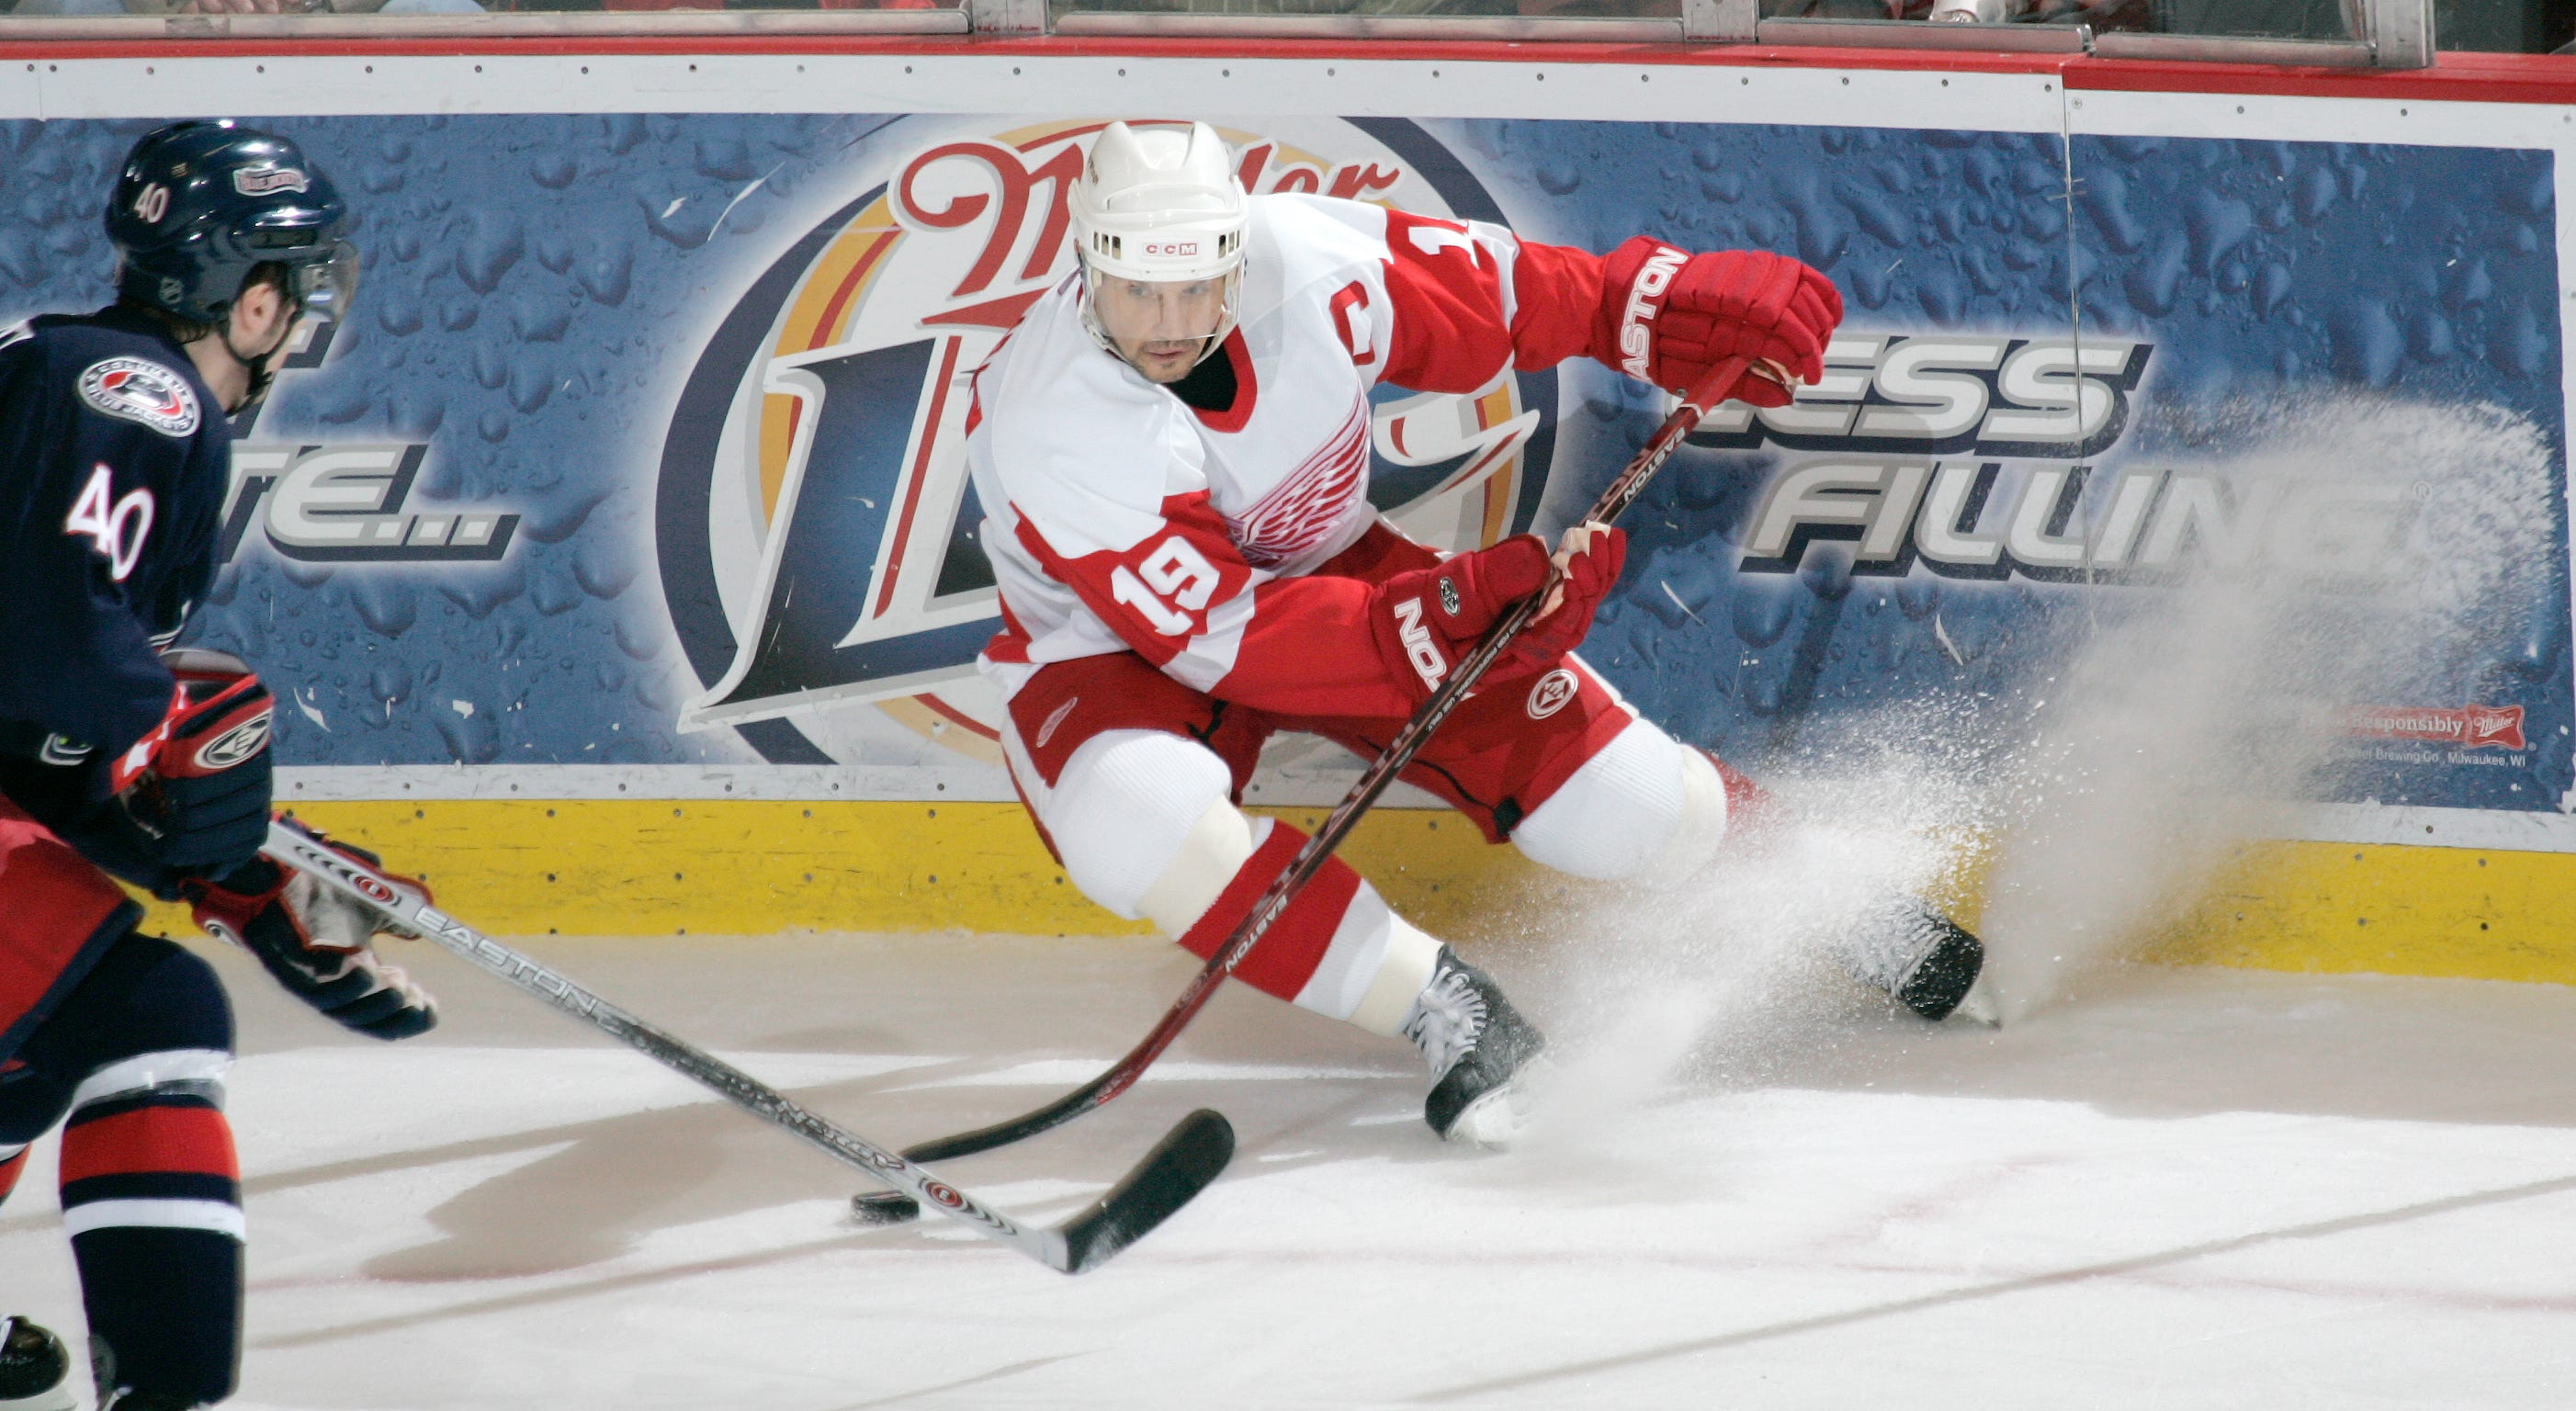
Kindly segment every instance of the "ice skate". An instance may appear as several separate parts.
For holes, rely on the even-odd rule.
[[[1425,1121],[1445,1139],[1494,1147],[1508,1146],[1527,1123],[1529,1081],[1544,1068],[1545,1037],[1513,1008],[1492,979],[1443,946],[1433,975],[1404,1019],[1401,1030],[1420,1049],[1436,1081],[1425,1103]]]
[[[22,1317],[0,1317],[0,1411],[73,1411],[77,1404],[70,1385],[70,1358],[61,1340],[50,1331]]]

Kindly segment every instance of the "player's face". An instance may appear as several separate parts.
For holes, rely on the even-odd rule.
[[[1151,281],[1107,277],[1094,284],[1100,327],[1107,333],[1119,354],[1147,378],[1158,383],[1177,382],[1193,368],[1223,319],[1227,280]]]

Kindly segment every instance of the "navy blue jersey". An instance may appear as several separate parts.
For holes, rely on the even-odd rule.
[[[7,603],[7,627],[0,631],[0,752],[57,765],[104,760],[126,749],[163,719],[175,682],[157,655],[211,583],[217,525],[228,481],[230,433],[220,404],[165,326],[142,312],[113,306],[89,316],[45,316],[0,333],[0,603]]]

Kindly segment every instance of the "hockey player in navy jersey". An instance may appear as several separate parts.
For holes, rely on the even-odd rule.
[[[81,1283],[101,1408],[165,1411],[214,1403],[233,1391],[240,1357],[243,1229],[236,1160],[221,1104],[232,1045],[230,1010],[213,969],[170,941],[137,931],[143,912],[109,878],[188,902],[206,930],[247,947],[284,986],[352,1030],[391,1040],[424,1032],[435,1020],[430,999],[372,953],[373,919],[258,855],[270,818],[269,692],[236,658],[168,647],[211,582],[233,414],[262,396],[300,321],[344,316],[358,269],[337,190],[289,141],[229,123],[185,122],[150,132],[128,155],[104,219],[119,258],[116,303],[92,314],[44,316],[0,334],[0,594],[10,621],[0,645],[0,1198],[16,1183],[28,1144],[61,1120],[60,1195]],[[0,1319],[0,1407],[67,1411],[74,1405],[62,1341],[23,1319]]]

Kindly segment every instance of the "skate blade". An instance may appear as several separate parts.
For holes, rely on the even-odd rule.
[[[1543,1056],[1530,1060],[1504,1084],[1478,1098],[1464,1109],[1444,1137],[1448,1142],[1493,1151],[1507,1150],[1527,1135],[1536,1109],[1536,1094],[1556,1072],[1554,1063]]]

